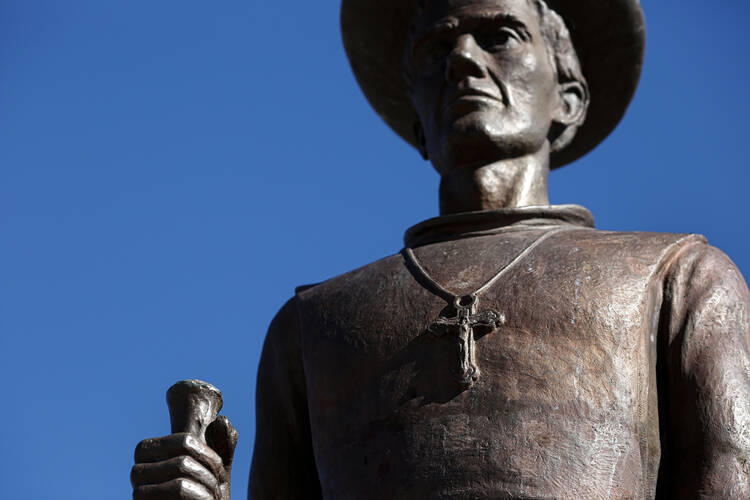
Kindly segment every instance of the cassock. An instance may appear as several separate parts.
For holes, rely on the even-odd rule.
[[[405,233],[406,250],[316,285],[300,288],[272,322],[262,351],[256,396],[257,432],[250,481],[250,498],[384,499],[389,498],[472,499],[529,498],[692,498],[701,493],[732,498],[750,498],[750,357],[748,353],[750,301],[747,286],[733,262],[699,235],[594,230],[591,214],[583,206],[565,205],[508,209],[441,216],[415,225]]]

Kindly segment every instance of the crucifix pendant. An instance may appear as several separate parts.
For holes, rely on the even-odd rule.
[[[478,297],[474,294],[462,296],[455,296],[453,305],[456,310],[456,316],[452,318],[440,317],[428,327],[428,331],[435,337],[442,337],[449,334],[454,337],[457,343],[458,365],[451,370],[455,373],[457,383],[464,389],[471,387],[478,379],[480,375],[480,371],[475,359],[475,332],[485,334],[494,332],[502,323],[502,316],[493,310],[488,310],[477,313]]]

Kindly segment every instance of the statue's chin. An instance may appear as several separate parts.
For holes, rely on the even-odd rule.
[[[476,122],[471,122],[462,124],[458,123],[442,138],[442,146],[439,158],[440,170],[464,170],[476,168],[496,162],[524,156],[535,153],[540,150],[544,142],[544,137],[537,141],[534,134],[514,133],[508,133],[500,127]]]

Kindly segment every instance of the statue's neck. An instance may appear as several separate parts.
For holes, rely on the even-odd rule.
[[[440,190],[440,215],[464,212],[528,206],[542,206],[549,205],[548,186],[549,162],[549,152],[547,148],[533,155],[496,162],[476,168],[463,170],[457,169],[441,177]]]

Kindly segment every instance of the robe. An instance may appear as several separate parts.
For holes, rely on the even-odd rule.
[[[397,499],[664,498],[750,498],[750,299],[744,279],[729,258],[697,235],[594,230],[591,214],[583,206],[565,205],[458,214],[434,218],[408,229],[405,238],[424,274],[401,252],[316,285],[300,288],[272,321],[261,356],[256,397],[257,427],[249,498]],[[467,385],[456,378],[465,343],[453,330],[435,336],[431,324],[456,321],[457,307],[431,289],[429,280],[458,296],[472,294],[500,272],[499,278],[477,295],[476,313],[492,311],[496,327],[472,332],[472,353],[478,376]]]

